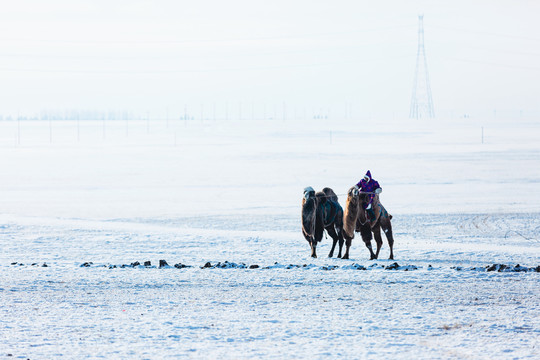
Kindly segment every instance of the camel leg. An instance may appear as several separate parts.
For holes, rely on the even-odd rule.
[[[304,230],[303,228],[302,231],[305,238],[310,246],[311,250],[311,256],[313,257],[314,253],[316,258],[316,256],[315,250],[313,246],[314,241],[312,236],[307,234]]]
[[[338,238],[339,246],[338,258],[342,258],[342,251],[344,243],[344,237],[343,232],[344,234],[343,225],[343,211],[339,209],[336,216],[336,220],[334,224],[334,228]]]
[[[345,244],[346,250],[345,248],[345,253],[342,258],[343,259],[349,259],[349,252],[351,245],[352,242],[352,238],[345,237]]]
[[[316,222],[313,240],[311,241],[312,252],[311,256],[314,258],[317,258],[316,249],[318,243],[322,240],[324,233],[324,226],[322,222],[321,214],[317,213]]]
[[[340,233],[339,232],[338,237],[339,247],[338,258],[342,258],[342,251],[344,243],[344,239],[342,234]]]
[[[335,230],[333,225],[327,227],[326,230],[333,240],[333,244],[329,254],[328,257],[333,257],[333,255],[336,245],[338,241],[338,236]]]
[[[382,240],[381,231],[380,233],[381,228],[380,224],[377,224],[372,230],[373,232],[377,247],[377,249],[375,255],[375,259],[377,259],[379,255],[382,245]]]
[[[394,259],[393,248],[393,246],[394,242],[392,229],[391,224],[389,218],[388,220],[384,219],[386,220],[381,223],[382,226],[388,242],[390,250],[390,255],[389,259],[392,260]]]
[[[371,244],[372,234],[370,225],[368,223],[361,226],[360,231],[363,240],[370,253],[370,258],[371,260],[376,259],[376,255],[373,251]]]
[[[378,259],[373,251],[371,244],[371,240],[364,240],[365,244],[368,249],[370,253],[370,260],[371,260]]]

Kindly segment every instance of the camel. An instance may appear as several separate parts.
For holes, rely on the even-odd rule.
[[[381,227],[385,234],[390,248],[390,255],[389,259],[394,259],[393,248],[394,242],[391,223],[392,215],[389,214],[379,201],[379,196],[376,194],[373,200],[371,209],[366,209],[371,194],[360,192],[353,186],[348,192],[344,213],[343,228],[343,235],[345,239],[346,250],[343,259],[349,259],[349,252],[352,241],[355,232],[360,232],[363,240],[370,253],[370,260],[378,258],[382,246]],[[377,246],[376,252],[372,251],[371,240],[374,236]]]
[[[344,241],[343,234],[343,210],[338,201],[338,197],[331,188],[325,187],[322,191],[317,192],[311,187],[304,188],[304,196],[302,200],[302,233],[310,245],[311,249],[311,257],[317,258],[316,249],[317,245],[322,239],[325,230],[333,240],[333,244],[328,257],[333,257],[336,245],[339,243],[338,259],[342,257],[342,249]]]

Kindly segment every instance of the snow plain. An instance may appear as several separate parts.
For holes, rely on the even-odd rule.
[[[538,359],[540,355],[540,275],[535,270],[540,261],[540,122],[535,119],[515,119],[410,121],[406,120],[316,120],[168,121],[0,121],[0,248],[0,357],[31,359],[110,358],[160,359],[165,358],[258,358],[363,359],[387,357],[398,359]],[[344,203],[346,192],[369,168],[383,187],[382,202],[394,217],[395,261],[389,261],[386,242],[379,260],[369,261],[367,250],[357,237],[353,242],[350,261],[326,257],[331,241],[324,238],[317,260],[309,258],[309,248],[300,231],[300,202],[304,186],[332,187]],[[169,266],[159,267],[159,260],[166,260]]]

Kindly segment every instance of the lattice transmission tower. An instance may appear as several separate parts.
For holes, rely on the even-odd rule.
[[[417,119],[422,118],[433,118],[435,117],[431,91],[424,42],[423,15],[419,15],[418,41],[418,45],[416,65],[414,82],[411,101],[409,118],[413,118]]]

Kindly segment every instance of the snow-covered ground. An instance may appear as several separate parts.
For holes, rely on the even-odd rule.
[[[376,358],[537,359],[540,355],[540,188],[540,121],[531,119],[362,121],[361,120],[171,121],[0,122],[0,357],[40,359],[53,358]],[[300,230],[300,202],[304,186],[332,187],[344,205],[345,192],[369,169],[383,186],[382,201],[393,217],[395,261],[389,261],[386,241],[379,260],[368,261],[368,251],[358,237],[353,241],[350,260],[326,258],[331,240],[324,239],[314,260]],[[159,267],[160,260],[167,260],[168,266]]]

